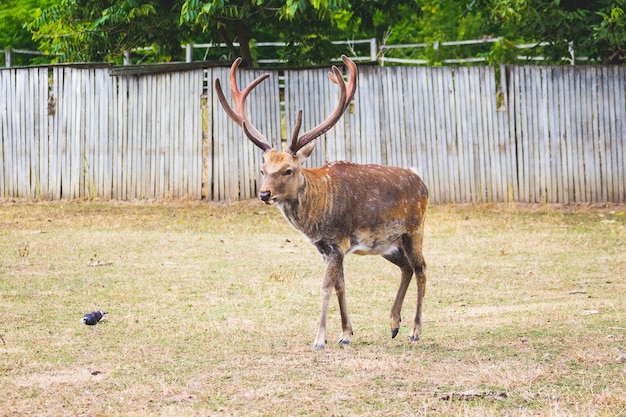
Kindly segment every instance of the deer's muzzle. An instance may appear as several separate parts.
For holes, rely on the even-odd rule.
[[[261,191],[259,194],[260,199],[264,202],[267,203],[269,202],[271,196],[271,192],[269,191]]]

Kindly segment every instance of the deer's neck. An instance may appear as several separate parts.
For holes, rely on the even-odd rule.
[[[307,169],[303,169],[302,174],[302,183],[298,191],[296,198],[282,202],[279,206],[283,214],[292,225],[311,239],[315,241],[322,232],[328,218],[327,212],[333,205],[332,181],[323,166],[322,168]]]

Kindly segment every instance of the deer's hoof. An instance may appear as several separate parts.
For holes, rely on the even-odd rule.
[[[325,346],[326,345],[322,344],[314,343],[313,345],[313,349],[318,351],[323,350],[324,350]]]
[[[392,329],[391,330],[391,337],[394,338],[396,337],[399,331],[399,328],[394,328]]]
[[[349,345],[351,343],[350,340],[342,339],[340,339],[338,343],[341,345]]]
[[[410,336],[409,339],[410,342],[415,342],[419,341],[420,337],[418,336]]]

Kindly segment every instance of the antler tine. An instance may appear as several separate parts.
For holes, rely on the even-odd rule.
[[[270,144],[266,142],[261,134],[261,138],[251,132],[245,119],[242,123],[242,128],[245,134],[248,138],[251,141],[258,147],[263,150],[264,153],[273,148]],[[256,131],[251,125],[250,127]]]
[[[293,130],[291,143],[288,149],[289,150],[294,152],[291,153],[295,154],[296,151],[297,153],[298,146],[298,142],[299,138],[298,135],[301,127],[302,121],[302,114],[303,112],[301,108],[298,112],[298,117],[297,115],[296,123]]]
[[[336,66],[332,66],[329,78],[333,83],[338,85],[340,90],[340,96],[338,105],[331,115],[323,122],[319,125],[297,137],[301,124],[301,110],[295,127],[292,136],[292,142],[288,150],[290,153],[295,154],[306,145],[333,127],[342,116],[350,102],[354,96],[356,89],[357,72],[356,65],[346,56],[342,54],[342,59],[350,71],[349,83],[346,85],[341,72]]]
[[[258,77],[254,80],[241,92],[237,85],[236,72],[243,58],[239,57],[233,62],[230,72],[230,82],[231,90],[235,106],[235,110],[230,106],[222,90],[220,80],[216,78],[214,84],[218,99],[229,117],[242,127],[247,137],[257,146],[265,152],[272,148],[265,138],[252,124],[248,119],[245,113],[245,101],[250,92],[259,84],[270,76],[269,74],[264,74]]]
[[[357,82],[357,69],[356,64],[345,55],[342,55],[341,57],[349,71],[349,79],[348,83],[346,87],[347,91],[347,95],[345,103],[344,110],[345,111],[355,95]],[[335,84],[339,84],[340,81],[344,82],[342,76],[339,81],[331,71],[328,74],[330,80]]]

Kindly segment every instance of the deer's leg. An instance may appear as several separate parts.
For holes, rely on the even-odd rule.
[[[331,293],[335,288],[338,297],[342,321],[343,334],[341,340],[347,339],[344,343],[349,343],[350,339],[346,334],[352,332],[350,322],[347,313],[343,276],[343,256],[335,247],[327,246],[322,243],[317,243],[318,249],[324,256],[326,264],[325,274],[321,290],[321,314],[316,337],[313,344],[315,350],[323,350],[327,341],[326,334],[326,324],[328,307]]]
[[[404,245],[408,260],[415,273],[417,284],[417,303],[413,329],[410,334],[410,340],[411,342],[420,340],[422,325],[421,319],[423,300],[426,289],[426,276],[425,274],[426,264],[423,258],[422,251],[422,235],[418,234],[412,238],[407,236],[404,240]]]
[[[415,270],[417,285],[417,302],[416,313],[414,321],[414,326],[412,331],[410,335],[410,341],[418,341],[421,335],[422,323],[421,319],[423,299],[425,294],[426,283],[425,268],[425,263],[417,265]]]
[[[341,263],[340,270],[336,278],[335,285],[335,289],[338,300],[341,318],[342,328],[342,334],[339,343],[344,345],[350,343],[352,334],[352,328],[347,309],[347,304],[345,294],[345,283],[343,271],[343,266]]]
[[[395,338],[399,330],[401,319],[401,311],[404,299],[413,274],[413,269],[410,264],[402,249],[398,248],[399,249],[391,254],[385,255],[383,257],[401,268],[401,282],[391,309],[390,317],[391,337]]]

